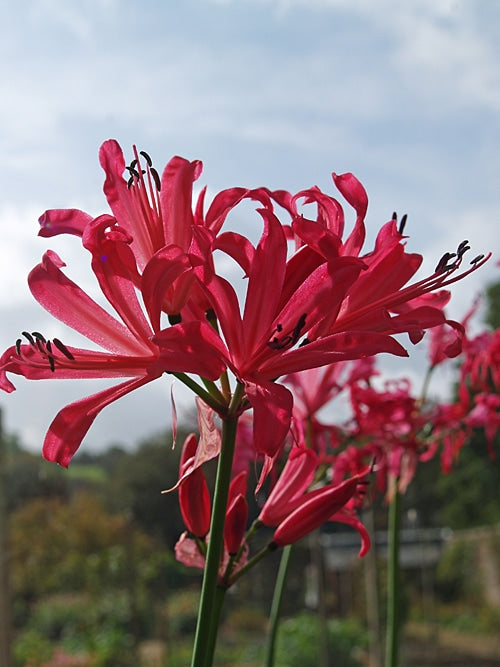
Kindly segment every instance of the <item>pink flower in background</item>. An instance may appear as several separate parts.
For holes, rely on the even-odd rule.
[[[361,485],[363,489],[367,470],[364,474],[355,476],[337,485],[330,484],[304,494],[302,500],[277,527],[273,536],[273,543],[279,546],[283,546],[294,543],[318,528],[327,521],[345,523],[355,528],[361,536],[362,543],[359,555],[361,557],[366,554],[370,547],[370,539],[367,531],[353,511],[356,504],[355,496]]]
[[[291,448],[286,464],[262,508],[258,518],[260,522],[268,526],[277,527],[273,537],[273,542],[280,547],[297,541],[327,521],[335,521],[347,523],[357,529],[362,538],[362,547],[360,555],[364,555],[369,547],[369,540],[366,530],[355,514],[356,498],[359,489],[363,487],[369,470],[366,466],[363,472],[339,483],[333,482],[314,488],[313,480],[318,468],[320,460],[313,450],[301,445]]]
[[[454,358],[461,353],[464,336],[466,335],[469,322],[476,312],[480,302],[476,300],[472,307],[466,314],[460,323],[448,320],[443,324],[431,329],[429,335],[429,358],[431,369],[450,358]]]
[[[464,349],[465,359],[461,369],[461,384],[469,388],[473,391],[489,391],[492,389],[498,393],[500,392],[500,328],[492,332],[484,332],[473,338],[468,340]]]

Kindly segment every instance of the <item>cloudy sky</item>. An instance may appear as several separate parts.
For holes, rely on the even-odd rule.
[[[444,251],[453,250],[465,237],[471,241],[474,255],[491,249],[497,257],[488,266],[456,287],[450,314],[459,319],[475,295],[498,276],[500,197],[500,3],[478,0],[197,0],[133,2],[129,0],[26,0],[22,3],[0,2],[0,153],[3,169],[0,185],[0,309],[0,343],[2,350],[13,343],[21,330],[39,330],[72,343],[71,334],[46,317],[27,291],[26,274],[48,246],[56,250],[66,261],[71,275],[87,289],[93,289],[77,238],[37,239],[38,217],[47,208],[80,207],[95,215],[107,211],[96,152],[103,139],[118,138],[128,157],[132,143],[151,153],[158,169],[174,154],[205,162],[200,184],[208,184],[210,193],[235,184],[297,190],[315,184],[333,194],[331,172],[353,171],[364,184],[371,200],[367,221],[372,236],[394,210],[408,213],[409,249],[424,254],[426,269],[431,270]],[[16,381],[18,392],[0,397],[6,427],[36,451],[51,420],[61,406],[104,385],[97,383]],[[114,441],[129,445],[170,423],[170,382],[156,382],[107,409],[98,419],[85,440],[88,447],[97,448]],[[416,374],[415,366],[401,369]]]

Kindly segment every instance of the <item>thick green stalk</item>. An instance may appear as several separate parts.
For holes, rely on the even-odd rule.
[[[221,450],[218,463],[217,475],[214,494],[210,534],[200,600],[191,667],[211,667],[215,647],[222,601],[221,597],[225,593],[221,589],[217,590],[218,573],[223,546],[224,526],[228,495],[235,444],[238,416],[231,416],[223,421]]]
[[[211,643],[206,647],[205,656],[205,664],[209,667],[213,664],[214,657],[217,640],[217,636],[219,627],[222,608],[225,597],[225,593],[227,589],[220,586],[217,586],[215,590],[212,611],[210,639]]]
[[[387,612],[386,655],[385,663],[387,667],[397,667],[399,655],[400,631],[400,596],[399,575],[400,507],[401,495],[396,487],[389,509],[388,559]]]
[[[266,661],[265,663],[266,667],[273,667],[274,663],[277,634],[281,611],[282,601],[289,567],[292,545],[286,545],[283,549],[273,595],[272,605],[270,615],[270,625],[267,640]]]

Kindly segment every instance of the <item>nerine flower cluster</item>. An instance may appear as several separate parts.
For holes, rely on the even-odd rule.
[[[380,228],[373,248],[365,249],[365,217],[369,200],[363,187],[353,174],[333,174],[336,197],[312,187],[296,193],[235,187],[220,191],[208,203],[205,188],[193,202],[193,188],[203,164],[174,156],[160,175],[147,152],[135,150],[128,164],[116,140],[104,142],[98,155],[105,173],[104,192],[111,211],[94,218],[79,209],[47,210],[40,219],[40,236],[78,235],[108,308],[104,308],[64,273],[65,260],[49,249],[28,276],[28,285],[37,302],[69,328],[64,337],[49,340],[40,332],[26,330],[0,358],[0,387],[9,393],[15,388],[8,374],[38,379],[110,378],[110,387],[62,408],[49,427],[43,446],[44,457],[67,467],[99,412],[115,400],[166,374],[178,377],[199,395],[199,411],[208,419],[243,414],[240,430],[249,446],[237,443],[234,478],[227,511],[225,540],[229,556],[242,551],[247,473],[241,463],[260,457],[264,466],[259,486],[274,467],[291,433],[296,435],[281,476],[263,507],[258,521],[276,528],[274,543],[279,546],[296,540],[315,526],[334,516],[359,526],[353,508],[370,465],[342,475],[333,469],[321,486],[313,486],[322,452],[310,446],[308,431],[316,424],[299,419],[309,400],[324,400],[305,391],[305,382],[315,384],[330,396],[336,387],[331,381],[340,362],[366,359],[383,352],[405,358],[407,351],[395,335],[406,334],[412,344],[419,342],[427,329],[446,326],[448,343],[442,354],[453,356],[460,352],[463,326],[447,319],[443,309],[451,296],[445,287],[480,267],[488,258],[480,256],[463,268],[468,242],[441,257],[432,275],[415,280],[423,257],[406,251],[403,220],[394,216]],[[197,541],[191,558],[202,557],[210,517],[209,496],[200,477],[203,462],[216,456],[221,444],[213,434],[190,438],[181,463],[179,490],[186,526]],[[242,205],[249,202],[253,203],[252,241],[238,227]],[[90,350],[71,345],[71,328],[94,344]],[[198,497],[193,511],[189,498],[195,480]],[[360,403],[371,401],[368,390],[352,398]],[[287,378],[300,387],[295,401]],[[231,264],[239,270],[224,274],[220,268]],[[473,368],[472,377],[480,378],[481,368]],[[220,253],[232,261],[216,261]]]

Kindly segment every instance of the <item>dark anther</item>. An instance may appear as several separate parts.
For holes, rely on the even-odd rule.
[[[173,325],[181,323],[182,319],[181,315],[179,314],[169,314],[168,316],[168,320],[171,326],[172,325]]]
[[[133,184],[135,179],[139,179],[140,178],[140,174],[139,173],[135,168],[137,164],[137,160],[135,158],[127,168],[126,166],[126,170],[130,173],[130,177],[127,182],[127,188],[129,189],[131,188]]]
[[[52,346],[50,341],[47,341],[45,345],[45,352],[47,355],[51,372],[55,372],[55,361],[54,357],[52,353]],[[36,342],[40,345],[39,341]]]
[[[130,173],[132,177],[136,177],[138,179],[140,176],[139,172],[133,167],[131,166],[129,166],[125,168]]]
[[[65,356],[68,360],[74,360],[74,356],[59,339],[55,338],[51,340],[47,340],[40,332],[34,331],[31,333],[23,330],[22,334],[33,348],[40,354],[42,358],[47,358],[51,371],[54,372],[56,363],[57,355],[55,357],[53,346]],[[22,337],[16,340],[15,346],[18,355],[21,356],[22,350]]]
[[[403,234],[405,226],[406,226],[407,218],[407,214],[404,214],[401,219],[399,226],[398,231],[400,234]]]
[[[470,250],[470,246],[467,244],[470,243],[466,240],[462,242],[458,246],[457,250],[457,254],[458,258],[462,258],[463,255],[469,250]]]
[[[65,356],[70,360],[74,360],[74,356],[72,354],[60,340],[56,338],[55,337],[52,341],[56,348]]]
[[[30,344],[34,346],[35,345],[35,341],[32,335],[26,331],[21,332],[26,339],[27,339]]]
[[[301,331],[305,325],[306,321],[306,315],[305,313],[300,316],[300,317],[292,333],[293,340],[292,344],[295,344],[298,340],[301,334]]]
[[[145,159],[147,163],[150,168],[152,167],[152,160],[148,153],[144,151],[140,151],[140,155],[142,155]]]
[[[473,265],[477,263],[483,259],[485,255],[483,254],[481,254],[477,256],[472,260],[471,260],[470,264]]]
[[[161,189],[161,181],[158,173],[156,169],[152,167],[150,167],[150,172],[152,176],[156,186],[157,190],[160,191]]]
[[[435,269],[435,273],[440,273],[448,270],[454,267],[452,265],[448,265],[449,260],[456,256],[456,254],[446,252],[442,257],[438,263]]]
[[[397,217],[398,219],[397,213],[394,211],[392,215],[392,220],[397,222]]]
[[[297,342],[301,335],[302,329],[304,328],[306,321],[306,314],[302,314],[291,333],[282,337],[281,339],[275,336],[272,341],[268,342],[268,346],[275,350],[280,350],[293,345]],[[277,323],[276,330],[279,333],[283,331],[283,326]]]

